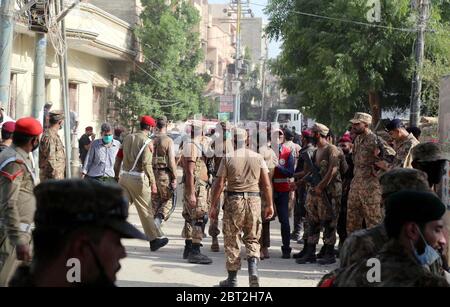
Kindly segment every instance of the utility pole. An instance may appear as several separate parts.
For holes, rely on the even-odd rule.
[[[263,58],[262,73],[262,87],[261,91],[262,95],[261,102],[261,112],[260,121],[263,121],[266,117],[265,99],[266,87],[266,64],[268,57],[268,50],[267,39],[265,35],[263,37],[265,45],[265,54]]]
[[[68,95],[69,90],[68,87],[67,55],[67,48],[62,55],[58,55],[58,60],[60,71],[60,84],[63,103],[63,107],[65,120],[64,131],[64,138],[66,146],[65,154],[66,156],[66,177],[71,178],[73,174],[77,174],[75,167],[80,165],[75,165],[77,161],[72,161],[73,153],[74,150],[72,142],[76,143],[76,134],[71,135],[70,124],[70,111]],[[66,42],[66,38],[65,19],[61,18],[59,21],[61,36],[65,44]],[[57,16],[59,15],[64,6],[64,0],[59,0],[59,4],[57,0],[55,3],[55,12]],[[68,9],[64,15],[64,18],[68,14]],[[76,158],[76,152],[75,155]]]
[[[427,20],[429,16],[429,12],[430,6],[429,0],[418,0],[419,4],[418,5],[419,14],[417,34],[417,39],[415,49],[415,70],[412,82],[411,98],[410,115],[410,126],[414,127],[418,127],[420,119],[421,98],[422,84],[422,73],[424,57],[425,41],[425,33],[427,25]]]
[[[1,0],[0,15],[1,20],[0,27],[0,34],[1,32],[0,41],[0,104],[4,106],[6,111],[9,101],[10,90],[11,58],[13,37],[14,33],[13,20],[13,16],[14,0]]]
[[[236,47],[235,70],[235,78],[236,90],[235,94],[234,115],[234,124],[237,125],[237,124],[240,120],[240,83],[239,79],[240,61],[240,37],[241,15],[241,0],[237,0],[237,10],[236,33]]]

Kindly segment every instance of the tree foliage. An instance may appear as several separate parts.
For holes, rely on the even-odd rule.
[[[354,23],[302,15],[297,12],[302,12],[363,23],[367,23],[367,0],[272,0],[266,10],[269,16],[269,22],[266,31],[270,38],[283,39],[282,53],[272,67],[281,78],[283,87],[290,94],[301,94],[300,107],[307,115],[336,128],[344,128],[355,111],[373,111],[377,105],[383,109],[406,108],[410,105],[411,81],[414,69],[414,49],[417,12],[411,8],[411,0],[381,0],[381,22],[377,24],[388,28],[375,27]],[[449,0],[432,1],[433,7],[428,26],[429,31],[426,36],[426,61],[424,69],[424,111],[434,113],[437,100],[437,79],[446,72],[450,72],[450,59],[449,12],[444,10],[449,8]]]
[[[124,122],[129,122],[129,118],[136,118],[140,115],[146,113],[154,115],[165,115],[170,119],[178,120],[185,119],[202,110],[202,105],[206,105],[202,96],[205,84],[205,78],[196,73],[196,69],[203,58],[198,31],[196,31],[200,21],[199,13],[192,5],[185,1],[173,0],[170,5],[166,5],[164,0],[142,0],[143,11],[140,16],[140,23],[135,32],[141,47],[144,59],[143,63],[137,63],[135,70],[130,76],[129,81],[118,90],[120,94],[117,102],[121,112],[121,116]]]

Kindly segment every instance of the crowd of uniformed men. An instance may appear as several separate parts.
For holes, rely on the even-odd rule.
[[[170,217],[176,207],[177,169],[179,165],[183,172],[183,208],[185,248],[182,257],[192,264],[211,264],[212,260],[201,251],[206,225],[209,221],[208,232],[212,239],[211,251],[219,252],[219,211],[223,210],[222,232],[228,277],[218,284],[223,287],[237,286],[237,273],[241,268],[240,245],[245,245],[250,287],[259,286],[258,261],[270,257],[270,223],[277,216],[281,225],[282,259],[295,258],[296,264],[317,263],[324,265],[336,262],[336,257],[340,257],[340,267],[321,278],[319,286],[449,286],[449,276],[445,252],[447,244],[443,218],[446,208],[434,192],[442,178],[447,157],[438,143],[420,143],[399,119],[390,120],[383,134],[371,131],[372,117],[365,113],[356,113],[347,132],[340,138],[336,138],[327,126],[317,123],[298,134],[289,128],[261,123],[235,127],[222,121],[211,131],[206,131],[201,121],[192,121],[177,154],[167,130],[168,122],[166,117],[141,116],[139,131],[128,135],[106,123],[101,126],[101,138],[96,139],[91,126],[79,140],[82,165],[81,180],[65,180],[66,161],[63,144],[58,134],[64,122],[63,112],[49,112],[44,131],[40,122],[30,117],[3,123],[0,159],[0,284],[46,286],[72,284],[67,279],[66,259],[77,258],[83,263],[81,285],[113,285],[120,260],[125,254],[120,237],[149,240],[151,251],[156,251],[169,243],[161,228]],[[382,265],[381,276],[374,282],[367,278],[367,259],[377,258]],[[126,221],[130,204],[135,204],[145,235]],[[39,184],[34,172],[35,166],[31,153],[39,148]],[[302,251],[292,254],[291,240],[303,245]],[[318,253],[317,248],[322,233],[323,246]],[[289,223],[293,214],[293,230]]]

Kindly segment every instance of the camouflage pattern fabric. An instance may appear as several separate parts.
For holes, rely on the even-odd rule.
[[[155,215],[160,214],[167,220],[169,211],[171,210],[173,201],[172,202],[173,193],[171,189],[171,182],[170,173],[165,170],[160,170],[154,169],[154,174],[155,176],[158,193],[152,195],[152,204]]]
[[[261,216],[261,201],[260,197],[252,196],[247,197],[239,196],[228,196],[226,206],[224,206],[223,226],[224,240],[224,246],[226,257],[226,267],[228,271],[238,271],[241,267],[240,249],[241,241],[245,245],[247,258],[253,257],[260,258],[260,245],[259,241],[261,234],[262,227]]]
[[[58,134],[54,129],[50,128],[44,132],[40,142],[39,151],[39,157],[40,177],[41,181],[52,179],[65,179],[65,172],[66,160],[64,146]]]
[[[412,158],[411,151],[415,146],[419,144],[419,141],[411,134],[409,134],[408,137],[397,143],[396,141],[395,144],[394,148],[396,152],[396,154],[394,160],[391,166],[393,168],[412,168]]]
[[[192,240],[193,243],[200,243],[203,238],[203,232],[202,228],[203,218],[208,213],[209,209],[207,198],[206,182],[201,181],[199,180],[196,186],[196,190],[197,206],[194,208],[190,207],[189,202],[189,195],[187,194],[185,189],[183,201],[183,210],[182,215],[185,220],[185,224],[182,232],[182,236],[187,240]]]

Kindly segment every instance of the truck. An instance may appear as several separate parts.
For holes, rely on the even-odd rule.
[[[286,127],[292,129],[294,126],[296,131],[299,133],[303,130],[312,126],[315,121],[311,119],[306,118],[299,110],[295,109],[278,109],[276,112],[276,116],[275,120],[282,128]]]

